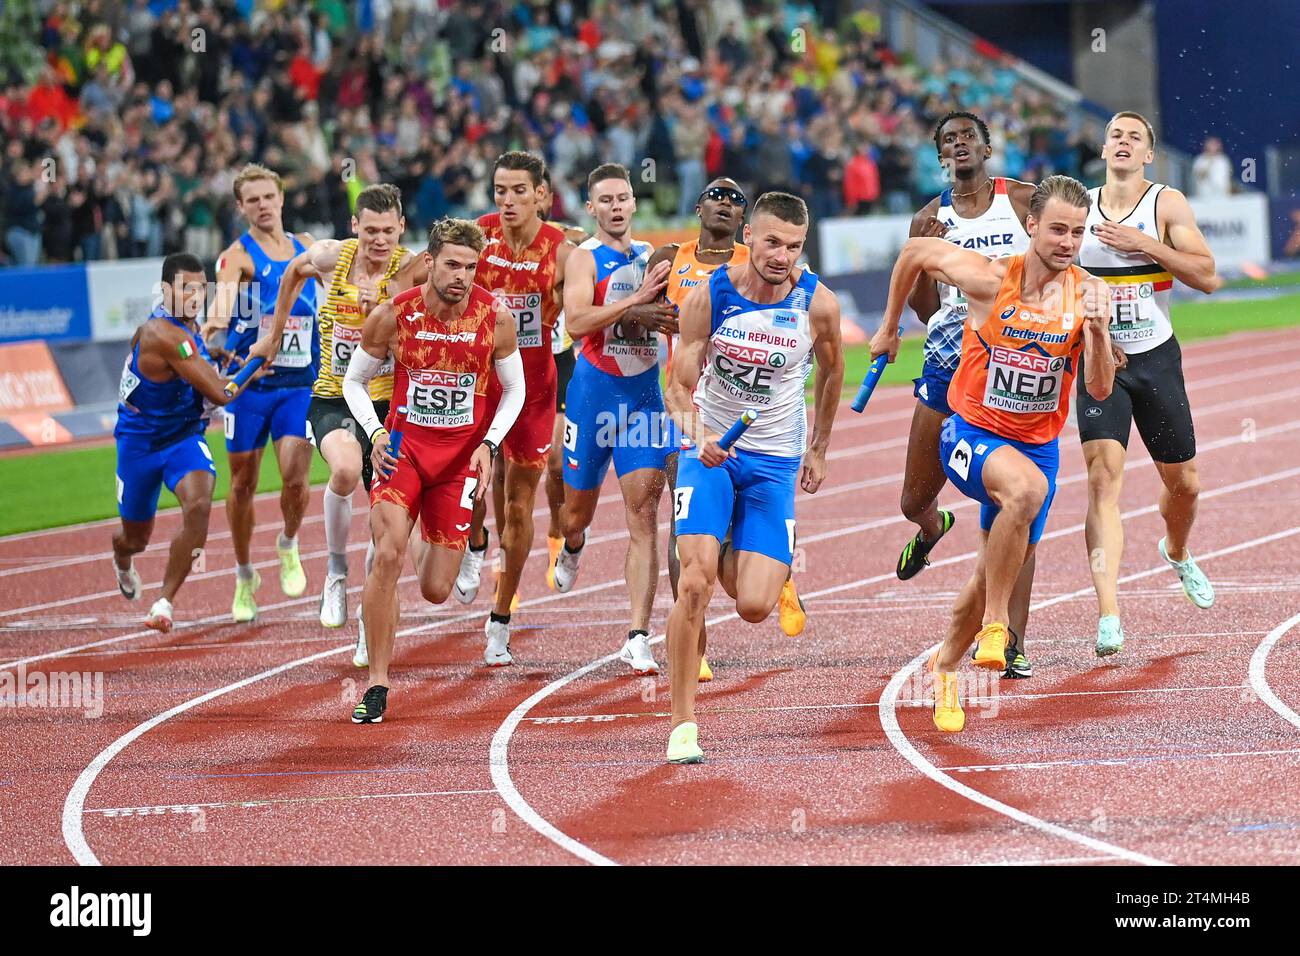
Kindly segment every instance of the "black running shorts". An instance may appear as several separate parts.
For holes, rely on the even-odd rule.
[[[576,362],[576,357],[572,348],[553,354],[557,371],[556,414],[564,414],[566,407],[566,397],[568,385],[573,373]]]
[[[1082,353],[1077,381],[1076,417],[1082,442],[1101,439],[1114,439],[1127,448],[1131,423],[1135,423],[1142,439],[1154,461],[1170,464],[1188,461],[1196,455],[1194,428],[1183,377],[1180,347],[1175,336],[1148,352],[1128,356],[1127,367],[1117,372],[1112,394],[1105,401],[1097,402],[1086,392]]]
[[[341,397],[325,398],[312,396],[307,415],[312,443],[319,449],[325,437],[331,432],[341,429],[347,430],[360,444],[362,452],[362,480],[366,490],[370,490],[373,474],[371,459],[372,446],[368,436],[364,434],[354,419],[345,399]],[[390,402],[382,400],[374,402],[376,412],[381,421],[386,421]]]

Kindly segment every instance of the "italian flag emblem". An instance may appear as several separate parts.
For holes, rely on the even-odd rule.
[[[178,348],[178,352],[181,359],[186,359],[191,357],[195,354],[195,350],[191,342],[187,340],[179,344]]]

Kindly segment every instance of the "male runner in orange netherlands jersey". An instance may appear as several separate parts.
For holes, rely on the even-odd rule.
[[[1026,224],[1031,240],[1029,253],[992,260],[939,238],[909,238],[894,268],[885,318],[895,324],[916,279],[922,272],[964,291],[969,304],[959,367],[949,389],[948,401],[954,413],[945,423],[939,449],[950,482],[981,505],[981,540],[975,571],[957,599],[946,639],[933,659],[936,727],[955,733],[964,727],[955,671],[963,653],[977,639],[976,666],[1004,670],[1010,595],[1021,570],[1043,532],[1054,491],[1059,459],[1057,438],[1069,412],[1069,395],[1082,353],[1086,358],[1086,389],[1096,400],[1107,398],[1113,386],[1116,365],[1108,334],[1109,294],[1105,284],[1072,264],[1082,240],[1090,201],[1083,185],[1066,176],[1051,176],[1034,191]],[[897,338],[889,352],[892,360],[897,351]]]
[[[351,357],[343,388],[350,409],[371,442],[375,480],[372,490],[371,526],[376,552],[363,596],[371,685],[351,718],[357,723],[380,722],[386,709],[389,665],[399,610],[397,584],[411,528],[420,520],[423,541],[417,544],[416,563],[422,595],[432,603],[442,603],[450,593],[468,537],[472,505],[488,490],[495,452],[513,425],[525,400],[523,367],[515,344],[514,317],[489,292],[472,282],[485,239],[477,224],[446,218],[432,225],[424,258],[429,275],[425,283],[375,307],[364,324],[361,346]],[[380,424],[367,386],[391,352],[394,360],[394,400],[386,427]],[[488,409],[488,388],[494,377],[502,391],[494,412]],[[388,453],[391,432],[404,435],[397,459]]]

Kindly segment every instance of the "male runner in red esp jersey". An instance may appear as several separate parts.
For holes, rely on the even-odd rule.
[[[489,488],[494,455],[524,405],[524,371],[515,341],[513,316],[489,293],[472,281],[485,240],[478,226],[466,220],[445,219],[433,224],[424,258],[429,276],[423,284],[375,307],[365,322],[361,349],[354,351],[344,382],[344,395],[363,432],[370,436],[376,477],[372,490],[371,526],[377,553],[362,596],[372,683],[351,717],[355,723],[380,723],[387,707],[388,673],[399,610],[397,587],[408,538],[418,515],[425,545],[417,545],[416,564],[423,596],[435,604],[448,597],[468,538],[472,506]],[[386,428],[380,424],[366,386],[391,351],[395,360],[394,399]],[[487,395],[492,370],[500,382],[501,396],[488,425]],[[397,459],[388,453],[391,431],[404,435]]]

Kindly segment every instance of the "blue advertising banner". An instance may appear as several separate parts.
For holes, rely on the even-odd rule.
[[[80,264],[31,268],[0,268],[0,343],[39,339],[50,341],[90,339],[91,333],[88,287],[85,266]]]

